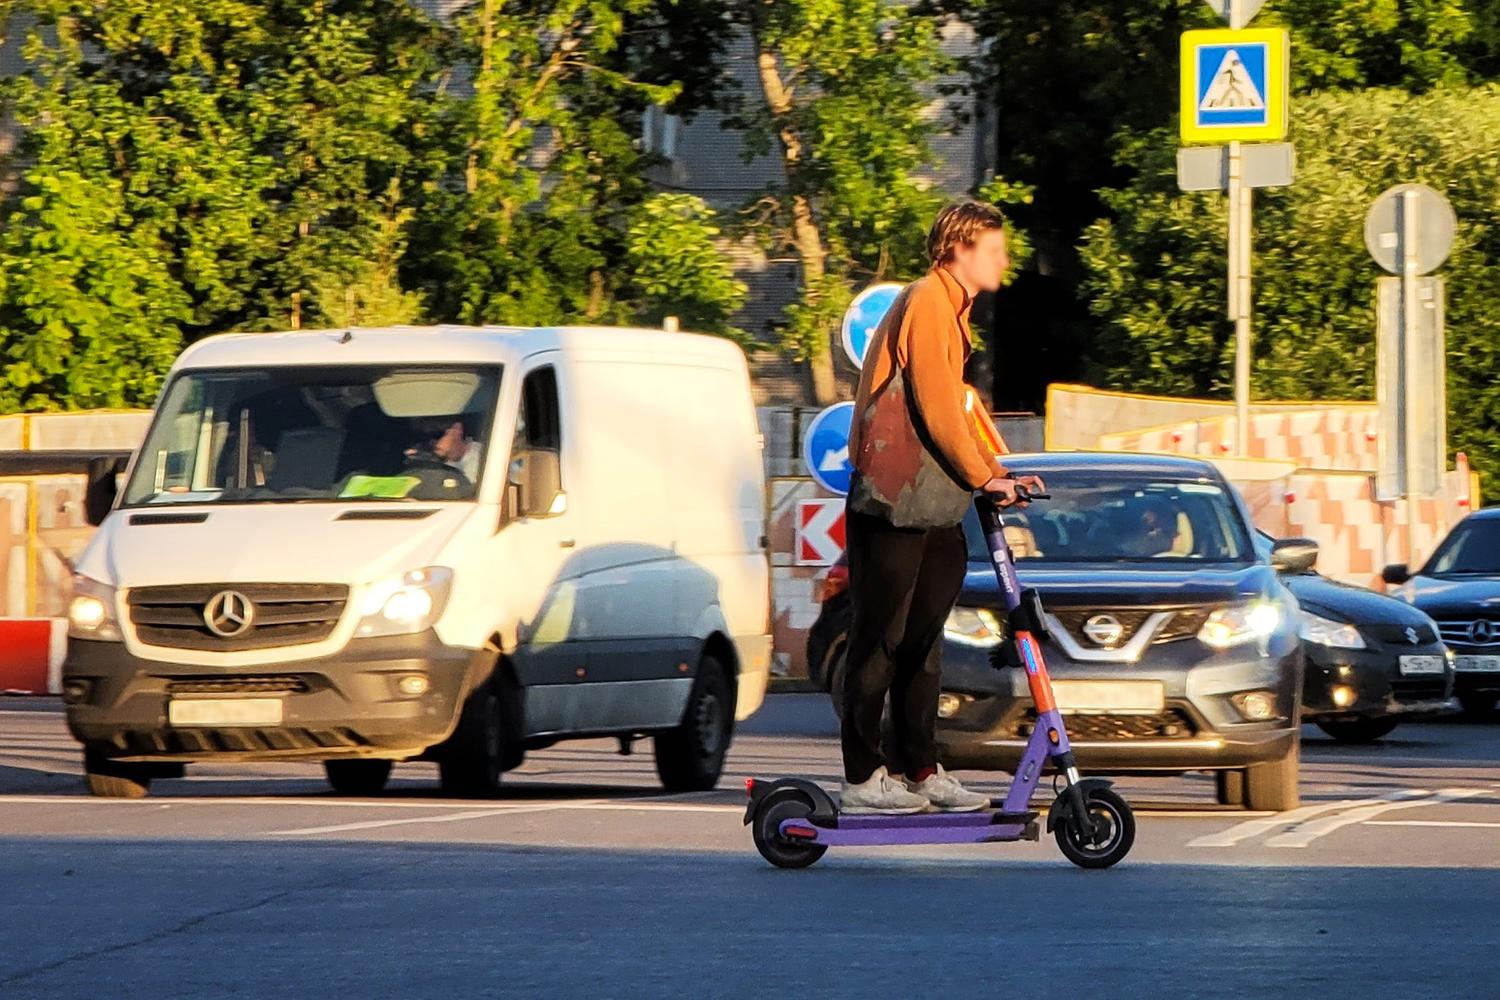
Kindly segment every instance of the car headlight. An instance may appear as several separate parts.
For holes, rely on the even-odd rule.
[[[1226,649],[1246,642],[1264,639],[1270,636],[1281,623],[1281,610],[1274,602],[1267,600],[1256,600],[1248,603],[1217,609],[1211,613],[1198,634],[1200,640],[1217,649]]]
[[[428,567],[385,580],[368,588],[361,600],[361,618],[355,634],[358,638],[409,634],[420,632],[432,626],[441,615],[450,591],[453,578],[452,570],[444,567]]]
[[[1301,640],[1326,646],[1353,649],[1365,649],[1367,645],[1357,628],[1351,624],[1339,622],[1302,610],[1299,633]]]
[[[73,578],[73,596],[68,608],[68,638],[101,641],[122,641],[122,636],[115,610],[116,588],[80,575]]]
[[[990,609],[978,608],[955,607],[948,615],[944,628],[945,637],[960,644],[978,647],[994,647],[1002,641],[1003,631],[997,616]]]

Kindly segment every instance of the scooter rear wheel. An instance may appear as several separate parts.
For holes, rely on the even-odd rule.
[[[769,862],[778,868],[799,869],[812,865],[826,853],[827,845],[801,843],[783,836],[779,829],[785,820],[809,817],[814,810],[814,804],[801,795],[793,793],[772,796],[758,807],[752,823],[752,835],[758,851]]]
[[[1087,793],[1086,808],[1095,825],[1094,831],[1082,831],[1071,812],[1064,813],[1055,827],[1055,836],[1062,853],[1075,865],[1088,869],[1104,869],[1112,866],[1124,858],[1133,846],[1135,827],[1133,812],[1123,798],[1110,788],[1094,788]]]

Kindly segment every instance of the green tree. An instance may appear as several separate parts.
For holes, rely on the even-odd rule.
[[[936,19],[920,15],[900,0],[746,0],[736,7],[751,40],[758,70],[759,92],[744,104],[738,122],[747,128],[746,157],[774,152],[786,180],[766,193],[753,208],[754,227],[767,246],[794,251],[801,266],[801,298],[788,312],[787,346],[809,363],[815,399],[828,404],[836,398],[830,342],[856,285],[888,278],[913,277],[923,269],[922,237],[944,195],[923,181],[919,171],[931,161],[930,138],[941,125],[929,112],[937,83],[950,65],[941,48]]]
[[[694,331],[720,333],[744,340],[745,335],[730,325],[731,315],[744,303],[746,287],[734,278],[731,264],[714,240],[719,235],[712,210],[696,196],[666,193],[657,195],[641,203],[628,230],[626,256],[634,300],[637,304],[636,321],[659,326],[668,315],[677,316],[683,328]]]
[[[1260,398],[1371,399],[1374,394],[1374,282],[1380,273],[1363,246],[1362,221],[1372,199],[1391,183],[1422,181],[1448,194],[1461,222],[1453,254],[1441,270],[1447,281],[1448,380],[1450,444],[1469,453],[1492,491],[1500,486],[1500,413],[1500,315],[1492,307],[1500,293],[1500,149],[1500,86],[1443,88],[1421,96],[1390,90],[1322,94],[1300,100],[1294,126],[1299,159],[1294,186],[1257,192],[1253,393]],[[1081,251],[1087,275],[1082,288],[1101,331],[1094,374],[1104,384],[1138,391],[1226,396],[1233,380],[1231,330],[1224,317],[1224,198],[1176,191],[1170,134],[1143,138],[1122,152],[1141,168],[1132,186],[1107,196],[1111,217],[1092,226]]]

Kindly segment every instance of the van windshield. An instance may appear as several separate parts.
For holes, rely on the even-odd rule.
[[[500,368],[467,366],[318,366],[186,371],[173,379],[165,392],[124,494],[125,506],[255,502],[473,500],[481,473],[501,376]]]
[[[1004,516],[1005,533],[1016,560],[1067,563],[1106,563],[1191,561],[1197,563],[1249,562],[1256,558],[1249,536],[1232,498],[1219,485],[1207,480],[1177,480],[1137,475],[1081,471],[1049,471],[1044,478],[1052,500],[1038,502],[1023,510],[1011,509]],[[988,561],[988,548],[979,530],[977,517],[971,508],[965,522],[970,561]]]

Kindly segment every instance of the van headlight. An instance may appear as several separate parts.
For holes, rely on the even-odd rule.
[[[980,608],[955,607],[948,615],[944,628],[944,634],[947,639],[965,645],[980,647],[993,647],[1001,642],[1003,634],[997,617],[990,609]]]
[[[435,623],[441,615],[449,595],[453,578],[453,570],[443,567],[428,567],[387,579],[369,587],[362,598],[360,607],[361,619],[355,633],[356,637],[371,637],[410,634],[424,631]]]
[[[1211,613],[1198,634],[1200,640],[1216,649],[1225,649],[1247,642],[1265,639],[1275,632],[1281,621],[1281,612],[1277,604],[1268,600],[1258,600],[1247,603],[1218,609]]]
[[[1304,641],[1331,647],[1355,649],[1365,649],[1367,645],[1357,628],[1351,624],[1336,621],[1302,610],[1299,636]]]
[[[114,588],[90,578],[79,575],[73,579],[73,595],[68,608],[68,638],[99,641],[122,641],[122,636],[115,610],[116,592]]]

